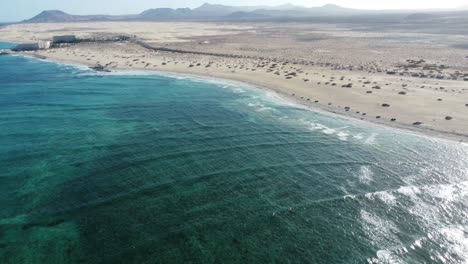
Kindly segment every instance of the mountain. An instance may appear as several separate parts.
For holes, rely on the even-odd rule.
[[[236,12],[251,12],[257,10],[263,9],[274,10],[287,10],[300,9],[305,7],[303,7],[290,4],[286,4],[277,6],[229,6],[223,5],[206,3],[199,7],[194,9],[195,12],[204,13],[210,13],[218,15],[218,16],[223,15],[229,15]]]
[[[30,19],[23,21],[23,23],[38,23],[61,22],[66,22],[99,21],[103,21],[122,20],[131,19],[135,16],[123,16],[101,15],[72,15],[59,10],[46,10],[37,15]]]
[[[154,9],[150,9],[143,12],[139,14],[136,18],[139,19],[169,19],[178,18],[189,17],[193,15],[193,11],[191,9],[187,8],[180,8],[176,9],[166,8],[158,8]]]
[[[332,4],[328,4],[321,7],[316,7],[308,8],[308,12],[311,14],[320,15],[334,15],[338,16],[349,15],[360,14],[369,12],[373,12],[372,11],[362,10],[347,8]]]
[[[422,13],[414,13],[405,17],[405,20],[410,21],[418,21],[429,20],[439,18],[439,16],[434,14]]]
[[[260,15],[264,16],[282,18],[301,18],[312,17],[335,16],[343,16],[363,14],[369,11],[352,9],[348,8],[341,7],[336,5],[329,4],[321,7],[317,7],[307,8],[298,6],[290,5],[285,5],[281,8],[267,8],[257,9],[251,12],[251,13]]]
[[[257,9],[256,7],[230,6],[221,5],[217,4],[212,4],[206,3],[199,7],[194,9],[195,12],[203,13],[207,14],[212,13],[210,14],[215,14],[219,16],[226,15],[228,15],[235,12],[249,12],[254,10]]]
[[[37,15],[30,19],[25,21],[26,22],[38,23],[43,22],[49,22],[68,21],[73,20],[73,16],[59,10],[46,10]]]
[[[407,20],[419,20],[430,17],[426,14],[437,12],[432,10],[424,10],[424,14],[416,14],[420,11],[414,10],[363,10],[347,8],[329,4],[319,7],[313,7],[309,8],[288,4],[277,6],[231,6],[205,3],[201,6],[193,9],[187,8],[180,8],[176,9],[166,8],[159,8],[146,10],[139,14],[133,15],[118,16],[104,15],[73,15],[57,10],[52,10],[44,11],[30,19],[23,21],[23,23],[71,22],[90,21],[143,21],[176,20],[226,20],[230,21],[241,20],[275,20],[279,19],[284,20],[290,19],[328,20],[351,21],[356,20],[356,16],[373,16],[397,14],[415,14],[407,17]],[[454,8],[452,11],[458,10]],[[363,20],[364,18],[358,18]]]
[[[238,11],[224,17],[223,18],[227,20],[252,20],[265,19],[270,18],[270,16],[265,14],[250,12]]]
[[[196,9],[182,8],[175,9],[167,8],[159,8],[146,10],[139,14],[126,16],[94,15],[88,15],[84,16],[78,15],[73,15],[57,10],[47,10],[30,19],[23,21],[25,23],[69,22],[90,21],[105,21],[128,20],[162,20],[195,19],[217,19],[225,17],[230,20],[238,18],[243,19],[249,18],[252,19],[263,19],[267,17],[299,17],[316,16],[333,15],[350,14],[356,10],[344,8],[334,5],[326,5],[322,7],[310,8],[288,4],[277,6],[230,6],[206,3]]]

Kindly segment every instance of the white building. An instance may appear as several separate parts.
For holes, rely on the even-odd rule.
[[[30,43],[20,44],[13,48],[14,51],[31,51],[45,49],[49,49],[50,47],[50,42],[48,41],[39,41],[41,42],[34,43]]]
[[[54,36],[53,39],[53,43],[71,43],[76,41],[76,36],[74,35],[63,35],[59,36]]]
[[[37,43],[40,50],[41,49],[49,49],[51,45],[50,41],[42,41]]]

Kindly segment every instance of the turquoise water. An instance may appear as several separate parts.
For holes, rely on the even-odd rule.
[[[14,47],[15,45],[16,44],[8,43],[0,42],[0,49],[9,49]]]
[[[0,263],[364,263],[372,261],[381,263],[462,263],[468,260],[468,146],[456,143],[416,136],[381,127],[311,112],[286,103],[272,94],[239,85],[184,77],[126,73],[114,74],[98,74],[85,68],[63,65],[17,56],[0,56]]]

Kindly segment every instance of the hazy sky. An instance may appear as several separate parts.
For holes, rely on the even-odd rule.
[[[0,9],[0,21],[16,21],[30,18],[43,10],[54,9],[58,9],[73,14],[129,14],[138,13],[146,9],[160,7],[196,7],[206,2],[229,5],[277,5],[287,3],[308,6],[318,6],[331,3],[347,7],[371,9],[399,9],[404,8],[408,9],[419,8],[450,8],[468,5],[468,0],[361,0],[262,0],[158,0],[1,0]]]

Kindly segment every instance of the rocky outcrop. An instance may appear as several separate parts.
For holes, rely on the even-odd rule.
[[[97,66],[93,66],[89,68],[92,69],[96,71],[103,72],[112,72],[105,66],[103,66],[99,64],[95,65]]]

